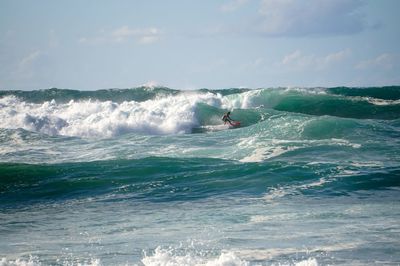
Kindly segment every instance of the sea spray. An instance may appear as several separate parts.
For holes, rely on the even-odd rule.
[[[22,101],[14,96],[7,96],[1,99],[2,109],[0,113],[1,121],[0,128],[21,128],[50,135],[61,135],[87,137],[112,137],[131,132],[147,134],[167,134],[190,133],[192,128],[198,125],[195,115],[198,102],[204,102],[216,105],[220,104],[214,94],[198,94],[200,95],[183,94],[176,96],[169,96],[140,102],[132,101],[126,101],[119,103],[108,101],[91,100],[73,101],[66,103],[57,104],[54,100],[41,103],[31,103]]]

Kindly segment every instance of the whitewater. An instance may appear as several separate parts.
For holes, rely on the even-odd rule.
[[[360,88],[280,88],[201,90],[184,91],[162,87],[146,87],[84,91],[57,88],[31,91],[0,90],[0,265],[396,265],[400,264],[400,86]],[[231,117],[242,123],[237,129],[223,123],[221,118],[226,111],[231,111]]]

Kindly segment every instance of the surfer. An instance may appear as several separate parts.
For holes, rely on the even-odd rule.
[[[225,113],[223,117],[222,118],[222,119],[224,122],[225,125],[228,121],[229,123],[229,124],[233,126],[232,121],[233,121],[231,117],[230,116],[230,112],[228,111],[229,112]]]

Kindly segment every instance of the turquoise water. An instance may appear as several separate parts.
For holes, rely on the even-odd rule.
[[[396,265],[400,264],[400,86],[373,88],[274,88],[182,91],[165,88],[143,88],[84,91],[56,89],[32,91],[0,91],[0,265]],[[230,128],[221,121],[221,116],[230,109],[233,118],[242,122],[240,128]]]

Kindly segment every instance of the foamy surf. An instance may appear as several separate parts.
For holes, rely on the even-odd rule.
[[[198,254],[191,254],[189,253],[181,255],[176,254],[175,250],[171,249],[164,249],[160,247],[157,247],[152,255],[147,255],[140,261],[146,266],[179,266],[183,265],[192,266],[241,266],[260,265],[264,265],[272,257],[263,255],[263,259],[257,259],[258,263],[251,263],[251,262],[241,258],[231,251],[223,251],[219,256],[215,257],[205,257]],[[309,258],[290,262],[279,262],[279,265],[296,266],[316,266],[319,264],[315,258]],[[254,254],[250,256],[247,254],[246,256],[254,259]],[[246,254],[245,250],[244,252],[238,252],[241,254]]]
[[[198,126],[198,122],[195,116],[197,109],[196,104],[200,101],[214,104],[215,98],[207,94],[191,95],[186,95],[173,96],[140,102],[131,101],[127,102],[117,103],[109,101],[103,102],[96,100],[72,101],[65,103],[59,104],[54,101],[46,102],[41,104],[29,103],[24,102],[13,96],[9,96],[2,98],[0,103],[3,107],[0,113],[1,121],[0,128],[21,128],[54,136],[59,135],[87,137],[111,137],[132,132],[144,134],[169,134],[190,133],[192,128]]]

